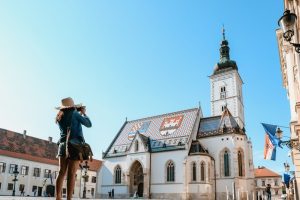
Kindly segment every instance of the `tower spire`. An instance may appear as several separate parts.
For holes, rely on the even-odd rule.
[[[222,29],[223,41],[226,40],[225,37],[225,32],[224,23]]]

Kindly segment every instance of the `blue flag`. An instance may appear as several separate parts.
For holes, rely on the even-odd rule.
[[[281,142],[276,136],[277,125],[274,125],[262,123],[262,127],[263,126],[265,130],[267,135],[268,135],[271,142],[275,147],[280,146],[278,147],[282,148],[281,143]]]
[[[289,188],[290,176],[289,174],[285,173],[284,174],[284,182],[287,188]]]

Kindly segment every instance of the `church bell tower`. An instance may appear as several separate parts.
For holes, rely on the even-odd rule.
[[[213,73],[210,77],[211,89],[211,112],[212,116],[217,116],[222,114],[226,107],[227,107],[230,112],[240,127],[240,128],[244,128],[244,111],[242,90],[242,86],[243,82],[238,72],[238,68],[236,62],[230,59],[230,49],[228,45],[228,41],[225,38],[225,31],[223,27],[223,39],[221,43],[220,52],[220,60],[216,65],[214,69]]]

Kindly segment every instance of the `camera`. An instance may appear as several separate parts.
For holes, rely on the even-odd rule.
[[[78,112],[83,111],[81,110],[86,108],[86,106],[85,106],[81,106],[76,108]]]

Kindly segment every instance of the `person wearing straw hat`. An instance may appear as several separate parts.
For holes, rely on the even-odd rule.
[[[55,108],[59,110],[59,111],[56,117],[56,123],[58,124],[60,131],[60,138],[58,142],[59,147],[58,148],[59,169],[59,173],[56,182],[56,200],[61,200],[62,189],[64,178],[67,171],[67,200],[71,200],[74,188],[75,182],[75,177],[77,169],[79,165],[80,158],[79,158],[77,150],[68,144],[70,140],[76,140],[84,142],[84,139],[82,129],[82,125],[88,127],[92,126],[90,119],[86,116],[86,107],[81,104],[75,104],[72,98],[68,97],[61,100],[61,106]]]

